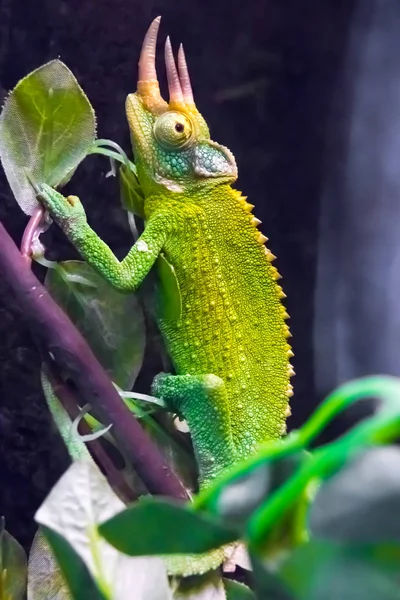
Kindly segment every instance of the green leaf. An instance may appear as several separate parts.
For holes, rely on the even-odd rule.
[[[309,517],[310,529],[314,536],[335,541],[358,543],[380,543],[392,541],[400,542],[400,520],[394,517],[398,512],[400,504],[400,449],[396,445],[369,449],[356,458],[330,479],[323,483],[317,493],[311,508]]]
[[[103,592],[95,582],[95,578],[90,573],[88,568],[82,559],[69,542],[62,536],[48,528],[43,527],[43,532],[61,568],[64,577],[67,582],[73,599],[76,600],[112,600],[111,594]]]
[[[126,210],[143,219],[144,219],[144,196],[135,173],[130,168],[128,169],[126,165],[121,165],[119,172],[120,183],[121,203]]]
[[[68,585],[73,600],[112,600],[111,595],[102,592],[96,584],[93,577],[90,573],[88,568],[83,560],[68,541],[63,536],[47,527],[42,527],[42,530],[50,547],[56,558],[64,578]]]
[[[165,567],[160,558],[132,558],[119,553],[98,534],[98,523],[113,516],[124,509],[124,504],[111,489],[106,480],[94,463],[87,461],[81,461],[73,464],[58,482],[36,514],[35,518],[41,525],[62,569],[68,584],[74,583],[73,577],[79,566],[77,555],[86,566],[88,571],[105,598],[115,600],[124,600],[130,597],[131,590],[135,589],[135,600],[171,600]]]
[[[25,552],[19,543],[5,529],[4,518],[0,518],[0,600],[23,600],[25,596],[27,573],[27,561]]]
[[[135,294],[123,294],[116,290],[99,275],[86,263],[78,261],[67,261],[48,271],[46,278],[46,285],[51,294],[62,307],[86,339],[99,361],[116,384],[123,389],[131,389],[141,368],[145,349],[145,325],[141,306]]]
[[[255,600],[256,598],[252,590],[245,585],[232,580],[224,579],[224,584],[226,592],[226,600]]]
[[[32,72],[18,83],[7,99],[0,117],[0,158],[10,186],[19,205],[25,213],[30,214],[39,206],[34,190],[28,178],[39,184],[46,183],[54,188],[66,182],[87,154],[95,139],[96,127],[94,112],[89,101],[69,69],[60,60],[54,60]]]
[[[180,289],[174,267],[168,262],[163,253],[158,256],[156,263],[158,279],[157,284],[158,291],[157,295],[158,305],[158,313],[163,319],[171,321],[177,321],[180,319],[182,308],[182,302]]]
[[[40,528],[35,535],[29,556],[28,575],[28,600],[71,600],[71,595],[60,567],[55,558],[50,546]]]
[[[128,508],[100,526],[99,531],[102,536],[117,549],[131,556],[150,555],[186,554],[200,554],[219,547],[235,540],[236,536],[235,532],[215,519],[199,512],[194,512],[184,506],[158,499],[146,498]]]

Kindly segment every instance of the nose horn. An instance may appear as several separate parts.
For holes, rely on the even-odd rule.
[[[160,95],[160,92],[156,69],[156,48],[158,32],[161,19],[159,15],[151,24],[145,36],[143,43],[139,61],[137,92],[140,96],[145,106],[152,112],[156,114],[165,111],[167,105]]]

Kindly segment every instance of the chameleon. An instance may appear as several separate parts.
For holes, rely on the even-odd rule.
[[[199,469],[199,487],[204,489],[234,463],[255,453],[261,443],[280,438],[286,431],[286,418],[290,415],[289,398],[294,394],[290,379],[294,372],[289,359],[294,355],[287,340],[291,335],[286,321],[288,315],[282,301],[285,295],[278,282],[280,275],[272,262],[276,258],[265,245],[267,239],[258,228],[261,222],[252,213],[254,207],[233,185],[239,175],[232,151],[211,139],[207,123],[196,107],[183,46],[179,47],[176,64],[169,36],[165,44],[165,59],[169,96],[169,103],[162,98],[155,65],[157,40],[160,21],[158,16],[151,24],[144,38],[139,60],[137,91],[127,96],[126,110],[139,182],[143,197],[144,231],[121,262],[88,224],[84,207],[77,196],[66,197],[44,183],[40,187],[38,198],[84,259],[116,288],[124,292],[136,291],[152,268],[159,269],[159,257],[163,256],[174,271],[181,299],[180,310],[172,314],[160,310],[157,317],[158,325],[175,372],[157,374],[152,385],[152,393],[165,401],[171,410],[184,418],[189,428]],[[169,280],[160,276],[161,293]]]

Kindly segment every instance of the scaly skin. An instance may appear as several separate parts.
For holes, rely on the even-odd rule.
[[[165,399],[188,423],[199,464],[201,487],[206,486],[222,471],[239,459],[254,453],[258,445],[282,435],[288,410],[288,397],[293,394],[289,379],[293,372],[288,360],[292,354],[287,341],[289,331],[285,321],[287,314],[281,303],[282,289],[277,283],[278,273],[271,263],[274,257],[264,245],[265,237],[256,229],[259,222],[251,213],[252,206],[231,185],[238,176],[235,161],[229,150],[211,141],[206,123],[194,105],[187,83],[186,65],[180,54],[180,85],[167,42],[166,59],[171,100],[168,106],[161,98],[152,65],[158,24],[157,19],[151,26],[143,47],[139,71],[138,91],[127,98],[127,115],[131,131],[139,180],[144,196],[145,231],[121,264],[88,225],[82,205],[77,197],[65,198],[47,186],[42,186],[41,200],[84,258],[116,287],[122,290],[133,290],[139,286],[161,252],[174,269],[182,300],[181,313],[175,318],[159,314],[159,325],[177,375],[159,374],[153,384],[153,393]]]
[[[257,444],[280,437],[284,430],[289,388],[288,354],[290,349],[287,343],[288,330],[284,320],[286,313],[280,301],[281,289],[276,282],[277,272],[269,260],[270,254],[262,244],[263,239],[253,224],[248,204],[240,194],[226,184],[214,187],[211,197],[204,192],[176,201],[172,196],[167,204],[165,196],[151,199],[151,210],[171,208],[171,218],[180,243],[173,235],[167,239],[163,249],[167,259],[174,267],[182,295],[182,314],[178,322],[158,321],[177,374],[205,375],[210,374],[216,376],[209,384],[218,391],[217,376],[226,393],[211,394],[210,401],[199,401],[196,386],[189,392],[187,383],[181,386],[179,378],[162,379],[155,382],[154,391],[172,402],[180,397],[180,409],[188,423],[193,435],[203,478],[207,481],[230,463],[255,451]],[[221,445],[216,453],[217,439]]]

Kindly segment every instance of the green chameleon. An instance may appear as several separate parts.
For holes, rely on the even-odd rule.
[[[164,48],[170,100],[165,103],[160,94],[155,65],[156,44],[160,18],[156,18],[145,36],[140,58],[137,91],[127,97],[126,107],[140,186],[144,196],[145,229],[123,261],[119,262],[110,249],[88,225],[83,205],[75,195],[65,198],[47,185],[41,185],[39,198],[83,257],[109,282],[119,290],[128,291],[137,289],[158,259],[161,254],[174,270],[181,297],[181,309],[174,316],[160,310],[158,324],[177,374],[159,374],[154,381],[151,393],[164,399],[170,407],[188,422],[199,467],[200,487],[205,488],[219,474],[238,460],[255,453],[259,444],[280,437],[285,431],[285,420],[290,413],[288,398],[293,394],[290,378],[294,373],[289,361],[293,354],[287,341],[290,334],[285,321],[288,316],[280,300],[286,296],[276,281],[281,277],[271,262],[276,257],[263,245],[267,239],[257,228],[260,222],[251,212],[253,207],[232,185],[238,177],[234,156],[227,148],[211,140],[207,124],[195,106],[183,48],[179,49],[177,69],[168,37]],[[169,283],[160,273],[161,288]]]

